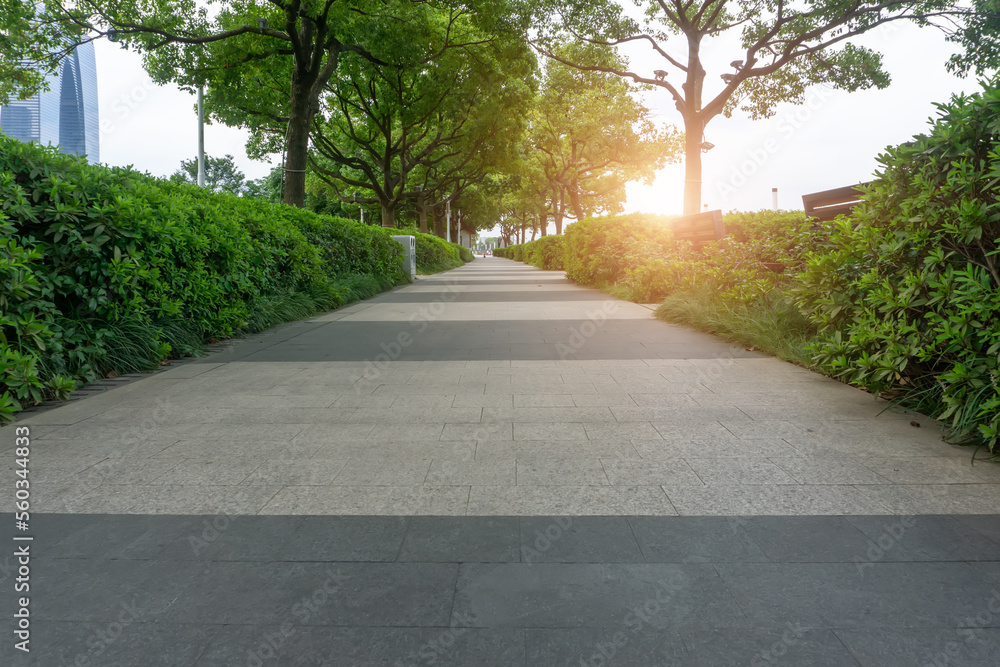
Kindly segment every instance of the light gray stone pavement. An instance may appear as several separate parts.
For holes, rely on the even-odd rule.
[[[204,358],[19,421],[32,428],[32,499],[35,512],[156,514],[367,515],[768,515],[987,514],[1000,512],[1000,466],[983,461],[971,465],[972,450],[942,443],[939,426],[923,416],[897,411],[865,393],[777,359],[728,346],[711,337],[653,320],[650,309],[570,284],[562,275],[492,257],[319,317],[281,327]],[[13,428],[0,430],[8,477],[13,479]]]

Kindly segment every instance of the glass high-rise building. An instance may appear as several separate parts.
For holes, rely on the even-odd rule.
[[[56,145],[64,152],[84,156],[92,163],[100,162],[99,141],[99,125],[96,63],[93,43],[88,42],[77,47],[60,63],[59,76],[49,76],[49,89],[32,98],[14,101],[0,108],[0,131],[22,141]]]

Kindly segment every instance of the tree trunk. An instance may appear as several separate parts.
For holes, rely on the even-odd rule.
[[[704,126],[701,120],[695,117],[685,117],[685,167],[684,206],[683,211],[684,215],[691,215],[699,213],[701,209],[702,171],[702,149]]]
[[[541,213],[539,218],[539,222],[541,237],[546,237],[547,229],[547,223],[548,217],[547,213]]]
[[[553,213],[556,235],[562,235],[563,210],[563,204],[561,194],[561,192],[557,189],[553,191]]]
[[[426,198],[423,196],[419,196],[417,203],[417,207],[419,219],[419,231],[423,233],[428,233],[428,226],[427,213]]]
[[[395,219],[394,202],[381,202],[382,218],[382,227],[396,229]]]
[[[578,180],[574,178],[569,187],[570,202],[573,209],[576,220],[580,221],[584,219],[585,215],[581,201]]]
[[[435,206],[432,211],[433,223],[433,234],[440,238],[444,238],[443,215],[440,206]]]
[[[308,157],[309,131],[314,113],[311,109],[308,86],[298,81],[294,80],[291,87],[292,95],[287,132],[283,202],[300,208],[304,205],[305,193],[306,171]],[[299,77],[293,75],[294,79]]]

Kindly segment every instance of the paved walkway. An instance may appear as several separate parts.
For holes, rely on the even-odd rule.
[[[653,320],[648,309],[572,285],[561,276],[497,258],[473,264],[317,318],[280,327],[202,359],[23,420],[32,429],[33,662],[15,654],[16,664],[167,665],[667,665],[973,665],[1000,664],[1000,466],[970,462],[971,451],[941,443],[937,426],[921,416],[889,410],[870,396],[789,364]],[[13,617],[12,557],[0,562],[5,618]],[[9,468],[13,469],[13,430],[0,430]]]

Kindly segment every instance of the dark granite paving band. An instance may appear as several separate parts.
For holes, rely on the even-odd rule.
[[[39,555],[32,563],[33,652],[3,662],[15,665],[345,665],[852,665],[856,666],[989,665],[1000,663],[1000,516],[700,517],[287,517],[51,514],[35,516],[34,545]],[[9,556],[2,564],[6,584],[14,579]],[[3,614],[11,619],[12,598],[4,595]]]

